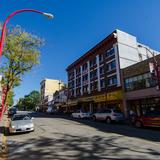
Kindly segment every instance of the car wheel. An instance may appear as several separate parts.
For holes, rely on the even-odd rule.
[[[136,121],[135,124],[136,127],[141,128],[142,126],[142,122],[138,121]]]
[[[96,121],[96,116],[94,116],[92,117],[93,121]]]
[[[111,123],[111,118],[109,117],[106,118],[106,123],[109,124]]]

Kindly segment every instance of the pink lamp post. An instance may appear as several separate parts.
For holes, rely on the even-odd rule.
[[[5,37],[6,27],[7,24],[10,19],[10,18],[19,13],[26,12],[33,12],[44,15],[45,16],[49,18],[50,19],[54,18],[53,17],[53,15],[49,13],[42,12],[37,10],[31,9],[24,9],[20,10],[17,10],[10,14],[6,19],[3,25],[1,34],[0,43],[0,57],[2,56],[3,48],[4,41]],[[5,100],[3,100],[6,93],[6,90],[5,93],[2,93],[3,97],[2,95],[2,107],[0,109],[0,121],[3,115],[4,109],[5,111],[4,101]]]

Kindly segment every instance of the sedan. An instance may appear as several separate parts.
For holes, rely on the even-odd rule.
[[[83,112],[80,110],[77,111],[73,113],[72,114],[71,116],[75,118],[90,118],[91,117],[91,113],[89,112]]]
[[[15,114],[11,119],[9,126],[9,133],[14,133],[23,132],[27,132],[34,131],[34,127],[33,118],[30,117],[29,114]]]

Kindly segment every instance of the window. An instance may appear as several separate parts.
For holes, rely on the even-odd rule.
[[[102,67],[101,66],[99,70],[100,74],[100,75],[104,74],[104,66],[103,66]]]
[[[80,73],[80,67],[76,69],[76,75],[79,75]]]
[[[104,110],[104,113],[111,113],[111,110],[107,109],[109,110]]]
[[[90,67],[92,67],[96,65],[96,57],[95,57],[91,60],[90,61]]]
[[[90,90],[93,91],[98,89],[98,82],[97,81],[90,84]]]
[[[125,90],[128,91],[136,90],[141,89],[152,87],[156,86],[156,84],[155,80],[151,78],[151,74],[150,73],[147,73],[140,75],[125,79]]]
[[[117,76],[116,75],[108,78],[108,83],[106,83],[110,86],[111,85],[116,85],[117,83]]]
[[[71,82],[72,88],[74,88],[74,81]]]
[[[81,95],[81,91],[80,88],[77,88],[76,90],[76,94],[77,96]]]
[[[106,54],[106,58],[107,57],[114,55],[114,51],[115,53],[114,48],[109,49],[111,50],[107,50]]]
[[[107,64],[107,71],[110,71],[116,68],[116,64],[115,60],[113,61],[111,61],[111,62]]]
[[[100,86],[101,88],[105,88],[105,81],[106,80],[102,79],[100,81]]]
[[[91,83],[90,86],[90,90],[93,91],[94,89],[94,83]]]
[[[81,84],[81,78],[77,78],[76,80],[76,84],[77,86]]]
[[[104,56],[105,55],[101,54],[99,56],[99,62],[103,62],[104,58]]]
[[[71,91],[71,96],[74,96],[74,90]]]
[[[74,77],[74,71],[70,72],[68,75],[69,79],[75,78]]]
[[[95,71],[91,71],[90,74],[90,79],[96,78],[97,76],[97,70],[93,70]]]
[[[88,79],[88,74],[87,74],[82,77],[83,81],[87,81]]]
[[[84,85],[86,86],[83,86],[83,93],[87,93],[88,91],[88,85]]]
[[[87,69],[87,63],[86,63],[82,65],[82,71],[88,70]]]

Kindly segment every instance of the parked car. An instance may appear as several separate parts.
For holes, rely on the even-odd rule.
[[[72,117],[77,118],[90,118],[91,117],[91,113],[89,112],[84,112],[80,110],[77,111],[71,114]]]
[[[153,111],[151,112],[147,112],[146,114],[135,118],[135,122],[134,123],[136,127],[150,126],[151,127],[160,127],[160,110],[159,112],[157,111]]]
[[[116,121],[116,122],[120,121],[124,121],[125,119],[124,114],[118,109],[106,109],[104,110],[93,114],[92,117],[94,121],[98,120],[102,120],[107,122],[109,125],[112,121]]]
[[[45,111],[48,113],[52,113],[52,107],[47,107],[49,108]]]
[[[58,114],[58,109],[57,109],[53,107],[48,107],[48,109],[46,111],[47,113],[52,114]]]
[[[23,132],[27,132],[34,131],[34,127],[33,118],[30,117],[29,114],[17,114],[13,115],[13,116],[10,121],[9,128],[9,133],[14,133]]]
[[[12,107],[8,109],[8,117],[10,117],[17,113],[17,109],[14,107]]]

